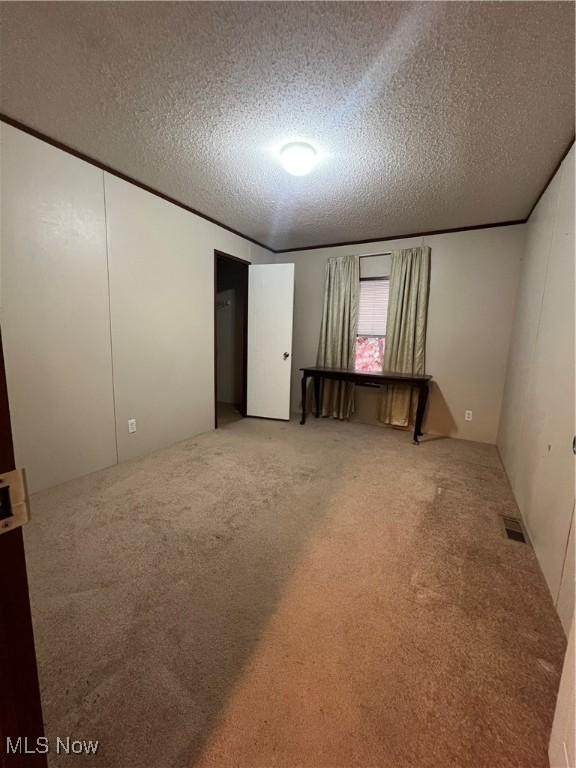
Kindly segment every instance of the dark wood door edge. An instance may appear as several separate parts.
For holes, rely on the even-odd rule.
[[[26,754],[22,751],[25,744],[30,750],[36,748],[38,739],[44,736],[42,712],[28,586],[22,529],[16,529],[0,535],[0,767],[5,768],[25,768],[31,765],[47,768],[46,755],[40,753]],[[15,465],[5,369],[0,335],[0,474],[14,469]],[[11,744],[17,744],[17,738],[21,736],[20,747],[16,754],[7,755],[7,738],[11,739]]]

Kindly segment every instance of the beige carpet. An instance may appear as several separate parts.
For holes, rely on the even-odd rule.
[[[355,768],[544,768],[565,640],[531,548],[504,538],[497,515],[516,511],[495,447],[456,440],[431,440],[413,447],[408,434],[374,427],[311,419],[307,426],[247,419],[134,462],[123,464],[35,496],[26,542],[47,734],[101,740],[97,757],[51,759],[51,765],[88,765],[97,768]]]

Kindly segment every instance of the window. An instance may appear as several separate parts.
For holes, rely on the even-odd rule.
[[[389,279],[385,278],[361,279],[360,286],[359,317],[355,355],[355,369],[364,372],[378,372],[383,370],[389,290]]]

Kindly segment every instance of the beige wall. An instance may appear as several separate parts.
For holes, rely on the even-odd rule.
[[[1,321],[13,435],[17,465],[26,466],[31,489],[45,488],[116,462],[109,318],[106,237],[102,171],[4,124],[1,128],[2,253],[1,276]]]
[[[120,461],[136,457],[214,427],[214,263],[213,250],[217,249],[255,263],[263,261],[267,253],[223,229],[109,174],[105,174],[110,272],[111,318],[118,453]],[[137,432],[128,434],[128,421],[131,417],[137,420]]]
[[[12,422],[18,464],[27,467],[32,490],[42,489],[212,428],[214,412],[213,345],[213,250],[219,249],[258,264],[271,260],[269,252],[230,232],[8,126],[2,124],[2,231],[1,316]],[[137,418],[137,433],[128,434],[127,418]]]
[[[515,318],[498,444],[505,467],[541,566],[567,632],[570,625],[574,600],[573,575],[562,585],[562,572],[574,574],[573,562],[564,562],[574,506],[574,460],[572,442],[575,431],[574,390],[574,149],[572,149],[536,208],[527,225],[527,241]],[[573,548],[567,547],[570,558],[574,556]]]
[[[550,768],[573,768],[576,764],[576,743],[575,730],[576,718],[575,695],[576,666],[575,661],[575,646],[576,638],[574,628],[574,619],[568,631],[568,641],[560,683],[548,752]]]
[[[321,316],[325,264],[328,256],[352,253],[360,255],[388,252],[394,249],[424,244],[431,247],[432,258],[427,348],[427,369],[434,379],[425,427],[428,432],[491,443],[495,442],[499,418],[521,256],[524,244],[524,226],[520,225],[392,241],[278,254],[275,260],[295,263],[296,280],[292,404],[294,411],[299,407],[299,367],[315,363]],[[376,423],[378,392],[374,390],[358,390],[356,416],[359,420]],[[374,276],[389,272],[389,258],[362,259],[362,276]],[[473,410],[473,421],[465,422],[463,412]]]

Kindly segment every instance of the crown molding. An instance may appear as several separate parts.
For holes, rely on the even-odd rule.
[[[309,250],[313,250],[343,246],[367,244],[378,242],[383,242],[427,236],[453,233],[474,230],[517,225],[526,223],[525,219],[514,220],[466,226],[455,228],[414,232],[389,236],[366,239],[322,244],[286,249],[281,249],[273,252],[279,254]]]
[[[0,112],[0,121],[20,130],[48,144],[135,186],[185,210],[263,248],[274,252],[272,248],[261,242],[192,207],[113,168],[97,160],[14,119]]]
[[[557,172],[574,143],[574,137],[572,138],[531,207],[526,217],[522,219],[471,225],[462,227],[406,233],[390,236],[340,242],[318,244],[282,249],[276,249],[249,236],[204,213],[149,186],[61,142],[50,137],[3,113],[0,113],[0,121],[20,130],[108,173],[185,210],[275,254],[282,254],[342,246],[357,245],[411,238],[517,225],[526,223]]]

